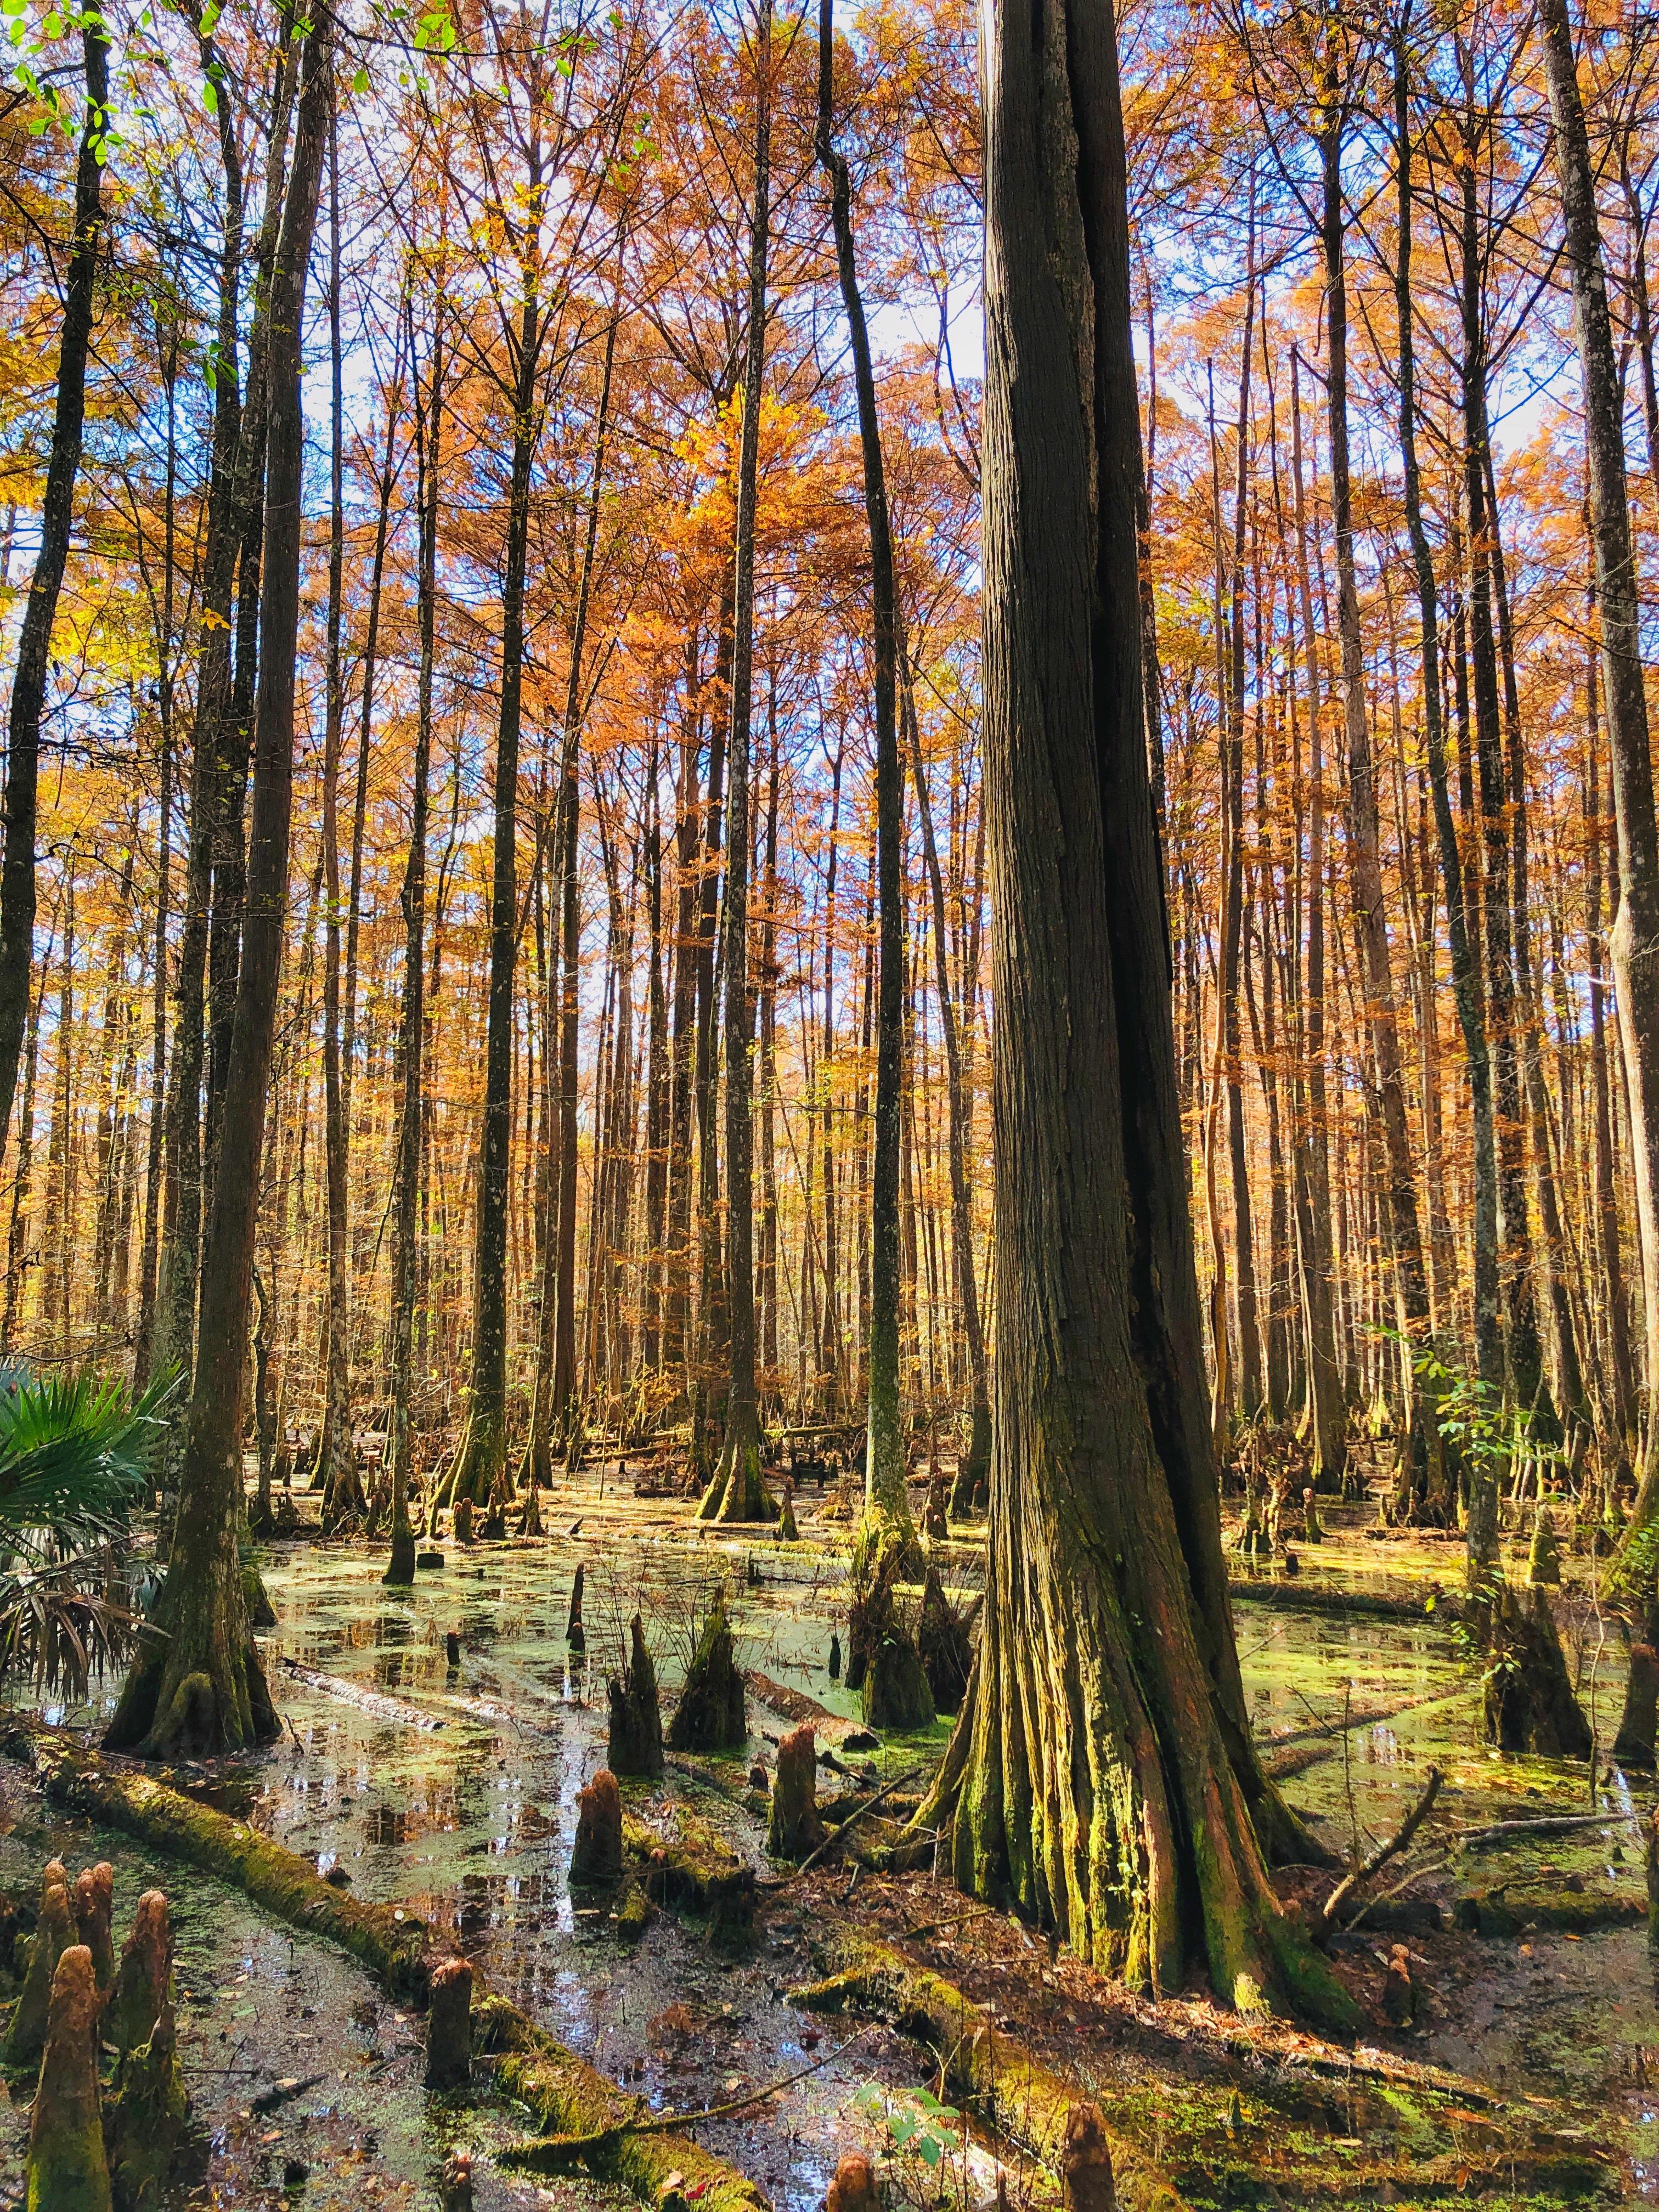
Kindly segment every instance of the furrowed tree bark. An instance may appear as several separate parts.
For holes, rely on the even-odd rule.
[[[87,364],[93,325],[97,261],[104,221],[101,189],[105,135],[108,126],[108,52],[101,17],[89,15],[82,33],[85,100],[77,160],[72,234],[66,268],[54,414],[42,502],[40,546],[19,634],[9,716],[3,852],[0,860],[0,1141],[10,1118],[31,1000],[36,900],[35,848],[40,742],[51,662],[52,636],[70,548],[75,489],[82,457]]]
[[[770,223],[771,3],[760,0],[754,48],[756,88],[755,174],[750,216],[747,335],[737,501],[728,775],[723,961],[725,993],[726,1199],[726,1288],[730,1362],[723,1445],[703,1505],[718,1521],[736,1522],[763,1518],[767,1506],[760,1474],[754,1255],[753,1015],[749,973],[749,898],[752,696],[759,419],[765,362],[767,269]]]
[[[1127,185],[1114,27],[1109,10],[1048,0],[1035,11],[988,0],[981,23],[986,119],[984,531],[985,738],[997,1023],[994,1060],[998,1341],[987,1600],[976,1684],[946,1771],[961,1777],[948,1843],[955,1877],[975,1894],[1012,1901],[1091,1960],[1137,1983],[1172,1989],[1197,1965],[1226,1998],[1352,2017],[1347,2003],[1279,1908],[1257,1840],[1273,1813],[1248,1742],[1221,1556],[1215,1464],[1208,1437],[1171,1022],[1167,924],[1144,739],[1133,489],[1139,430],[1128,307]],[[918,1819],[948,1810],[941,1790]]]
[[[262,1148],[283,937],[291,813],[304,434],[301,342],[307,276],[331,112],[332,21],[326,6],[315,8],[305,37],[293,168],[275,264],[270,302],[270,410],[255,773],[246,915],[223,1128],[224,1142],[204,1253],[202,1340],[179,1471],[179,1503],[167,1577],[154,1609],[158,1635],[141,1646],[108,1732],[109,1743],[154,1757],[235,1748],[276,1734],[277,1725],[248,1622],[236,1542],[242,1516],[241,1433]]]
[[[902,772],[897,735],[897,608],[890,526],[869,341],[857,270],[851,216],[851,175],[834,139],[834,52],[830,0],[820,0],[817,152],[830,180],[839,279],[853,357],[867,522],[871,537],[879,973],[877,1010],[877,1060],[872,1198],[866,1513],[910,1533],[900,1402],[900,1170],[903,1030]]]
[[[1574,306],[1574,327],[1583,386],[1590,520],[1601,621],[1602,673],[1620,861],[1620,903],[1609,940],[1626,1066],[1645,1304],[1650,1397],[1659,1380],[1659,854],[1622,428],[1622,389],[1613,351],[1595,182],[1566,0],[1540,0],[1540,17]],[[1659,1520],[1659,1420],[1650,1406],[1636,1508],[1612,1567],[1613,1585],[1632,1589],[1651,1583]]]

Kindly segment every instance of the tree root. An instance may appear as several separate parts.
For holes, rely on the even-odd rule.
[[[940,2053],[946,2080],[998,2128],[1051,2166],[1058,2166],[1068,2114],[1084,2094],[1023,2045],[997,2031],[991,2014],[932,1970],[915,1966],[887,1946],[855,1938],[836,1947],[848,1965],[826,1980],[789,1992],[789,2002],[811,2011],[831,2012],[861,2004],[890,2020],[902,2033],[928,2042]],[[1126,2212],[1186,2212],[1185,2203],[1164,2172],[1132,2139],[1108,2129],[1107,2138],[1120,2203]]]

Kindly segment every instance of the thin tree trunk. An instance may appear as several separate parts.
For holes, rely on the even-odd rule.
[[[40,544],[18,638],[9,719],[3,855],[0,859],[0,1139],[10,1119],[31,995],[35,911],[39,757],[56,614],[70,549],[75,489],[82,455],[87,364],[93,324],[95,276],[104,218],[101,192],[105,139],[108,129],[108,52],[102,20],[96,14],[87,16],[82,33],[85,99],[77,162],[72,233],[65,273],[64,319],[60,333],[54,413],[42,501]]]
[[[820,0],[817,154],[830,180],[832,220],[843,307],[848,318],[858,408],[866,515],[871,539],[873,631],[873,700],[879,963],[874,1139],[872,1186],[866,1513],[909,1529],[900,1401],[900,1236],[899,1199],[904,997],[902,882],[902,770],[896,726],[897,611],[890,529],[870,348],[854,255],[849,172],[834,142],[833,37],[830,0]]]

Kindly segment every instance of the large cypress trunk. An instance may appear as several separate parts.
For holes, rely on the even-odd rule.
[[[50,666],[52,636],[70,546],[75,487],[82,453],[87,362],[91,337],[97,258],[103,222],[101,196],[103,137],[108,127],[108,55],[100,18],[94,15],[82,30],[85,106],[76,172],[73,234],[66,270],[55,409],[42,506],[40,547],[19,635],[9,720],[3,859],[0,863],[0,1141],[10,1118],[30,1002],[36,896],[35,850],[40,736]]]
[[[304,295],[331,107],[331,16],[320,5],[305,37],[298,134],[272,284],[270,431],[254,783],[246,909],[221,1152],[203,1270],[201,1346],[179,1468],[179,1504],[168,1575],[155,1611],[164,1636],[141,1647],[107,1735],[111,1745],[165,1758],[183,1750],[231,1750],[277,1731],[246,1615],[236,1545],[242,1510],[241,1433],[260,1168],[283,939],[291,814],[304,428],[301,386]]]
[[[981,37],[986,87],[985,741],[994,918],[997,1344],[988,1601],[976,1683],[927,1817],[957,1788],[949,1856],[958,1881],[1052,1926],[1082,1955],[1138,1983],[1173,1989],[1198,1965],[1228,1999],[1291,2003],[1338,2018],[1346,2005],[1281,1911],[1265,1869],[1262,1841],[1289,1828],[1249,1750],[1223,1567],[1175,1070],[1167,925],[1145,744],[1134,501],[1139,430],[1129,325],[1124,155],[1114,32],[1109,10],[1049,0],[1034,11],[987,0]]]

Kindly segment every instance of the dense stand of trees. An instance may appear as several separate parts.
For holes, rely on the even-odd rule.
[[[295,27],[263,6],[69,29],[41,50],[62,124],[21,83],[0,121],[5,647],[13,667],[0,945],[6,1348],[41,1361],[191,1370],[230,1404],[258,1304],[264,1459],[297,1427],[332,1527],[366,1511],[352,1432],[386,1432],[400,1528],[422,1503],[501,1500],[586,1433],[684,1422],[710,1512],[757,1510],[759,1424],[870,1421],[872,1473],[890,1499],[905,1430],[963,1449],[970,1493],[990,1456],[989,1353],[1009,1321],[992,1240],[991,860],[1036,832],[984,776],[979,249],[985,223],[973,26],[959,6],[891,0],[829,32],[797,13],[471,0],[401,47],[376,18]],[[1443,1447],[1428,1344],[1531,1424],[1598,1515],[1658,1498],[1659,886],[1646,696],[1659,476],[1649,229],[1659,186],[1659,39],[1641,10],[1259,9],[1131,8],[1121,23],[1137,410],[1108,493],[1139,522],[1138,696],[1168,914],[1174,1108],[1185,1130],[1212,1440],[1258,1421],[1300,1426],[1320,1476],[1341,1480],[1355,1425],[1388,1420],[1401,1443],[1393,1510],[1469,1523],[1488,1554],[1498,1498]],[[285,681],[293,686],[293,832],[275,834]],[[191,1419],[172,1468],[233,1446]],[[299,594],[291,657],[280,608],[291,556]]]

